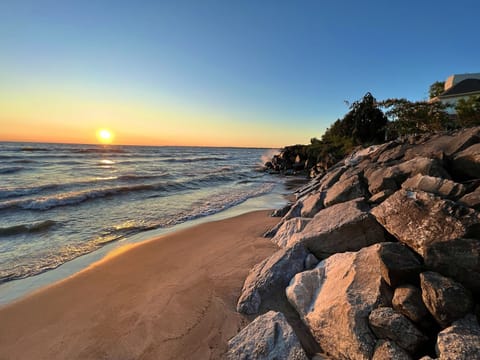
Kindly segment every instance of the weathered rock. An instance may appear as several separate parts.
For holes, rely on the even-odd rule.
[[[437,322],[443,327],[447,327],[454,321],[463,317],[472,310],[474,305],[472,297],[469,291],[460,284],[435,272],[425,272],[420,274],[422,297],[424,303]]]
[[[323,203],[325,195],[323,192],[318,192],[320,193],[315,193],[307,196],[306,198],[302,200],[303,204],[300,215],[301,217],[310,218],[312,217],[320,211],[323,207]]]
[[[461,203],[472,208],[473,208],[478,211],[480,210],[480,186],[475,189],[474,191],[467,194],[462,197],[459,201]]]
[[[368,191],[365,184],[363,183],[358,175],[354,175],[342,181],[339,181],[328,190],[325,199],[325,206],[328,207],[340,203],[355,199],[362,197],[368,197]]]
[[[320,262],[315,269],[297,274],[292,280],[286,291],[288,300],[297,311],[304,322],[310,329],[313,335],[323,350],[333,358],[350,359],[370,359],[373,353],[376,340],[368,325],[368,315],[376,307],[390,304],[392,294],[388,286],[380,275],[378,253],[379,244],[362,249],[357,252],[349,252],[336,254]]]
[[[300,218],[296,217],[298,218],[293,218],[288,220],[283,223],[277,231],[275,235],[271,240],[280,247],[286,247],[290,238],[291,238],[293,234],[297,233],[303,230],[310,220],[306,218]]]
[[[319,188],[322,192],[323,191],[329,188],[337,182],[343,173],[347,170],[347,166],[341,166],[330,169],[321,180],[321,184]]]
[[[376,345],[374,353],[372,360],[412,360],[411,356],[402,348],[393,341],[385,340],[379,340]]]
[[[463,196],[466,190],[464,185],[455,182],[451,180],[425,175],[418,174],[413,177],[408,179],[402,184],[402,188],[408,190],[420,190],[438,195],[447,198],[451,199],[456,200]]]
[[[378,204],[382,202],[394,193],[394,191],[392,190],[383,190],[370,197],[368,200],[369,203],[374,204]]]
[[[397,311],[401,313],[414,322],[421,323],[424,318],[428,315],[428,311],[423,302],[421,290],[412,285],[402,285],[395,289],[394,295],[392,301],[393,308]]]
[[[420,191],[414,192],[403,190],[399,190],[371,211],[379,223],[383,225],[387,231],[424,257],[427,248],[436,242],[448,241],[458,238],[480,235],[480,214],[471,209],[462,206],[449,200],[442,199],[432,194]]]
[[[455,239],[447,242],[440,242],[434,243],[426,249],[424,258],[426,267],[449,277],[461,283],[475,293],[480,295],[480,240],[474,239]]]
[[[418,274],[422,271],[422,266],[419,260],[411,250],[403,244],[399,243],[382,243],[379,249],[379,255],[382,275],[385,280],[390,286],[394,287],[407,282],[415,282],[418,278]]]
[[[255,266],[249,273],[243,285],[242,292],[237,304],[237,311],[246,314],[253,314],[257,313],[264,298],[275,292],[285,288],[289,284],[290,280],[295,274],[304,270],[304,262],[307,255],[308,254],[302,244],[298,244],[290,248],[279,250],[270,257]]]
[[[301,201],[297,201],[292,205],[290,209],[287,213],[281,220],[280,222],[271,229],[264,234],[264,237],[270,238],[275,236],[277,232],[287,220],[297,217],[300,217],[303,204]]]
[[[458,175],[462,178],[471,179],[480,178],[480,144],[475,144],[464,150],[454,155],[452,161],[451,165],[452,169],[452,174]]]
[[[385,190],[395,190],[399,189],[402,183],[408,178],[418,174],[427,175],[444,178],[450,178],[449,174],[444,169],[440,161],[436,159],[418,157],[407,161],[387,168],[383,167],[372,168],[365,170],[365,177],[368,181],[368,188],[371,194],[373,194]]]
[[[293,204],[290,203],[280,209],[278,209],[272,212],[271,216],[274,217],[282,217],[286,215],[291,208]]]
[[[369,319],[370,326],[375,335],[380,339],[388,339],[393,341],[401,347],[411,353],[416,352],[419,348],[428,338],[420,332],[410,320],[400,313],[389,307],[380,307],[370,312]]]
[[[356,199],[345,203],[338,204],[322,210],[306,225],[303,231],[292,236],[287,246],[299,242],[303,243],[317,258],[324,258],[338,252],[351,251],[355,251],[375,243],[385,241],[385,234],[383,229],[370,214],[368,205],[361,199]]]
[[[308,254],[306,258],[305,259],[305,269],[308,270],[313,269],[319,262],[319,260],[312,254]]]
[[[454,154],[465,149],[474,144],[480,142],[480,127],[475,127],[477,128],[466,129],[458,131],[452,134],[435,135],[430,137],[426,142],[417,145],[408,149],[405,154],[405,159],[411,159],[419,156],[430,157],[434,154],[442,152],[448,157],[450,157]]]
[[[463,360],[480,359],[480,327],[474,315],[467,315],[466,317],[455,322],[449,327],[440,332],[437,338],[436,351],[440,360]]]
[[[260,316],[243,329],[233,338],[228,342],[228,351],[225,357],[229,360],[258,360],[262,359],[269,360],[288,360],[292,359],[297,360],[308,360],[308,359],[298,339],[293,330],[282,313],[273,311],[270,311]]]

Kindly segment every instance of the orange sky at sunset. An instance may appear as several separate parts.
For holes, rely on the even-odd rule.
[[[199,110],[170,109],[157,107],[146,103],[117,100],[100,101],[96,98],[72,97],[57,94],[53,95],[33,93],[22,97],[11,94],[1,94],[0,103],[0,123],[2,127],[0,141],[21,141],[71,143],[99,143],[96,133],[99,128],[109,129],[116,135],[112,144],[137,145],[233,146],[248,147],[280,147],[295,140],[302,143],[310,140],[300,133],[296,136],[294,126],[288,132],[268,121],[243,121],[227,115]]]

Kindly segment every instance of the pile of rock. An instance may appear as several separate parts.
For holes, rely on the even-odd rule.
[[[276,227],[267,234],[281,249],[253,269],[246,280],[237,307],[238,311],[247,314],[266,313],[255,320],[230,341],[228,355],[229,359],[306,359],[307,355],[319,359],[480,359],[480,207],[480,128],[470,128],[455,133],[420,136],[391,142],[353,154],[297,191],[297,201],[282,212],[284,216]],[[312,336],[319,348],[315,349],[307,341]]]

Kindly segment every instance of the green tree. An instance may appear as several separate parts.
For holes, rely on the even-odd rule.
[[[388,99],[381,102],[381,105],[384,109],[391,122],[389,127],[390,137],[398,135],[404,135],[437,131],[443,130],[450,127],[450,120],[449,116],[445,110],[445,106],[440,102],[429,103],[425,101],[413,102],[403,99]]]
[[[353,143],[357,145],[371,143],[379,143],[384,141],[385,134],[385,130],[388,120],[378,106],[375,98],[368,91],[362,99],[351,104],[349,112],[344,117],[338,127],[341,128],[342,135],[352,139]]]
[[[458,124],[462,127],[476,126],[480,125],[480,96],[471,96],[465,99],[460,99],[457,103],[455,107],[456,112],[458,121]]]
[[[431,99],[438,96],[439,95],[444,92],[444,88],[445,82],[437,81],[430,85],[429,90],[429,98]]]

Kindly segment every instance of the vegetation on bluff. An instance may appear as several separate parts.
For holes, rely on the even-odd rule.
[[[418,101],[414,102],[404,99],[388,99],[378,102],[369,91],[363,98],[350,104],[348,113],[341,119],[336,120],[325,132],[321,138],[312,138],[309,145],[297,145],[285,147],[280,154],[275,156],[265,166],[269,169],[279,171],[286,170],[297,171],[314,169],[314,172],[324,171],[343,158],[357,146],[366,146],[377,144],[403,136],[449,130],[480,125],[480,96],[474,96],[458,101],[455,108],[455,116],[447,113],[447,106],[439,101]],[[443,82],[436,82],[429,87],[429,94],[431,98],[436,97],[443,88]]]

